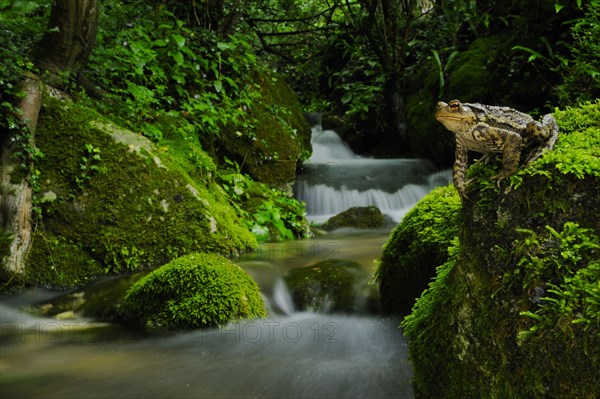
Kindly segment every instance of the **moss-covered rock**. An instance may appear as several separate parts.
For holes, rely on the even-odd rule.
[[[286,277],[286,281],[296,308],[300,310],[308,310],[324,312],[350,312],[356,310],[357,304],[357,285],[365,274],[358,263],[346,260],[330,259],[307,267],[292,269]]]
[[[369,206],[365,207],[352,207],[330,218],[322,227],[327,230],[332,230],[346,227],[363,229],[376,228],[381,228],[385,227],[387,221],[383,213],[376,206]]]
[[[448,249],[457,237],[458,233],[458,219],[461,207],[459,197],[453,186],[446,186],[434,190],[422,199],[404,218],[393,231],[384,248],[375,278],[379,282],[381,306],[384,312],[405,315],[409,314],[416,300],[427,287],[438,266],[444,264],[448,258]]]
[[[120,321],[122,317],[120,310],[121,305],[126,293],[134,283],[147,274],[147,271],[130,275],[120,276],[113,278],[99,280],[86,287],[72,291],[46,301],[28,306],[27,310],[31,313],[60,318],[67,314],[71,314],[74,317],[84,317],[104,321]]]
[[[218,138],[207,146],[213,148],[221,159],[226,158],[236,162],[240,165],[242,172],[247,173],[256,180],[284,190],[289,190],[291,184],[295,179],[297,163],[307,158],[312,151],[310,141],[311,130],[302,113],[301,107],[295,94],[280,75],[275,73],[253,71],[251,79],[259,94],[252,104],[250,110],[250,115],[254,120],[254,132],[240,132],[234,129],[224,129]]]
[[[470,177],[476,177],[469,190],[471,200],[465,203],[459,222],[459,243],[450,249],[448,259],[438,270],[437,276],[403,323],[414,368],[414,387],[418,396],[427,398],[502,397],[599,397],[597,378],[600,373],[600,264],[600,102],[555,113],[562,133],[557,146],[527,169],[520,171],[500,188],[489,181],[494,168],[480,164],[470,168]]]
[[[222,189],[214,181],[215,166],[196,141],[177,141],[179,148],[167,141],[158,147],[142,136],[118,127],[83,106],[49,99],[42,110],[36,134],[36,144],[45,156],[36,162],[37,173],[36,202],[42,215],[35,228],[33,244],[23,276],[2,275],[3,281],[63,288],[81,286],[96,276],[136,271],[161,265],[177,257],[194,251],[213,252],[227,255],[255,247],[256,239],[240,221]]]
[[[125,318],[150,330],[157,329],[209,327],[223,325],[231,321],[247,318],[266,317],[266,309],[258,287],[249,275],[242,269],[222,256],[211,254],[194,253],[174,260],[152,272],[135,283],[127,292],[121,308]]]

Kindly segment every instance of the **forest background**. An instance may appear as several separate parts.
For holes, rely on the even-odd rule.
[[[234,0],[111,1],[82,0],[77,4],[98,10],[97,32],[83,39],[84,65],[47,75],[39,61],[51,46],[44,40],[58,29],[49,22],[54,2],[47,0],[23,1],[0,0],[0,97],[2,137],[16,142],[27,182],[33,189],[33,214],[40,213],[47,198],[42,198],[36,160],[43,159],[19,113],[23,76],[32,73],[88,107],[161,146],[166,140],[159,124],[176,120],[182,140],[195,141],[213,157],[192,160],[209,171],[214,160],[218,181],[248,228],[258,237],[268,238],[273,230],[283,239],[306,235],[307,226],[297,218],[303,211],[293,198],[286,198],[284,182],[291,176],[277,176],[284,168],[267,172],[266,161],[289,162],[273,140],[258,136],[259,119],[249,113],[263,106],[292,137],[297,133],[286,107],[261,104],[261,88],[273,85],[281,75],[298,97],[305,111],[325,112],[324,125],[336,128],[356,152],[381,157],[416,156],[430,159],[444,167],[453,161],[453,139],[431,116],[437,100],[457,98],[466,101],[510,106],[535,115],[545,113],[559,106],[573,105],[600,97],[600,1],[499,1],[319,0],[311,1],[273,0],[242,1]],[[92,176],[100,170],[100,148],[87,143],[70,195],[79,197]],[[252,185],[246,174],[280,192],[249,211],[237,206],[242,196],[246,196]],[[228,157],[236,143],[262,141],[263,150],[254,170],[245,157]],[[306,145],[300,145],[293,163],[311,155]],[[138,260],[128,252],[109,256]],[[234,140],[223,138],[227,132]]]
[[[552,0],[540,1],[504,0],[488,2],[465,0],[324,0],[304,1],[282,0],[209,0],[121,1],[101,0],[97,43],[83,72],[111,102],[103,105],[106,113],[117,113],[129,126],[139,128],[154,141],[158,133],[144,123],[156,113],[175,112],[202,115],[196,124],[205,138],[219,133],[219,126],[230,122],[245,127],[241,107],[253,101],[240,83],[251,68],[269,68],[282,74],[298,95],[306,111],[331,112],[346,138],[357,152],[383,156],[407,154],[429,157],[442,164],[451,160],[451,137],[436,126],[431,114],[437,100],[457,98],[466,101],[512,106],[526,112],[538,113],[596,98],[600,92],[600,40],[600,4],[597,0],[583,1]],[[4,115],[10,115],[16,86],[24,71],[34,68],[30,58],[46,29],[52,2],[45,0],[23,1],[1,1],[0,29],[1,50],[0,85]],[[11,124],[4,119],[3,128]]]

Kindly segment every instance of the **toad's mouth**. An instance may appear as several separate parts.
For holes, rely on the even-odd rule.
[[[440,115],[435,115],[436,119],[441,120],[441,119],[448,120],[454,120],[456,121],[465,119],[464,116],[458,115],[438,114]]]

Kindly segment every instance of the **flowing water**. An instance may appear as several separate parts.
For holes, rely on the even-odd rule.
[[[270,318],[233,323],[219,329],[186,331],[167,336],[146,336],[134,333],[122,327],[80,318],[65,320],[36,317],[18,310],[24,305],[57,295],[37,289],[16,297],[4,298],[0,304],[1,343],[0,366],[0,398],[307,398],[412,398],[411,368],[408,362],[406,345],[398,326],[399,320],[362,312],[355,314],[325,314],[296,311],[282,276],[289,270],[329,259],[351,259],[358,262],[369,275],[387,237],[387,231],[372,232],[344,232],[318,239],[265,245],[239,262],[259,283],[270,309]],[[373,285],[365,281],[367,288],[374,289]]]
[[[345,230],[331,233],[314,239],[261,245],[260,250],[242,257],[238,263],[253,276],[263,292],[269,311],[268,319],[237,322],[218,329],[185,331],[159,336],[142,335],[117,324],[100,323],[79,317],[63,320],[33,316],[21,310],[23,306],[49,299],[60,294],[37,289],[27,291],[18,296],[0,298],[0,398],[368,398],[413,398],[410,380],[412,373],[398,319],[384,317],[375,313],[373,303],[377,303],[377,288],[370,280],[389,231],[367,231]],[[311,220],[321,220],[350,206],[376,205],[397,220],[421,197],[435,185],[447,183],[448,172],[436,173],[429,162],[421,160],[376,160],[358,157],[348,149],[335,133],[315,128],[314,140],[315,154],[298,183],[298,195],[305,201]],[[359,263],[364,273],[364,280],[357,289],[356,313],[351,314],[329,314],[295,310],[284,279],[289,270],[333,259],[348,260]]]
[[[450,170],[437,171],[430,161],[422,159],[379,159],[367,158],[355,155],[334,131],[322,129],[319,124],[313,128],[312,138],[313,154],[304,165],[296,184],[296,194],[299,199],[305,201],[310,220],[319,223],[324,222],[332,216],[352,207],[374,205],[397,222],[426,194],[435,187],[448,184],[450,177]]]

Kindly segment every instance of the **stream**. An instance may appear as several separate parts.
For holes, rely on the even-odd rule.
[[[237,322],[217,329],[184,331],[152,336],[131,331],[120,325],[79,318],[65,320],[37,317],[20,310],[23,306],[49,299],[61,294],[40,289],[29,289],[16,296],[0,298],[0,397],[7,398],[414,398],[410,382],[412,371],[398,319],[377,314],[377,285],[370,280],[390,231],[344,229],[308,240],[263,244],[258,251],[244,255],[238,262],[259,284],[269,310],[268,319]],[[297,183],[297,196],[306,202],[309,220],[320,221],[351,206],[375,205],[397,222],[424,195],[434,187],[449,182],[449,171],[437,172],[427,160],[377,160],[359,157],[352,153],[336,134],[316,127],[313,131],[314,154]],[[296,310],[284,279],[289,270],[335,259],[357,262],[364,272],[364,281],[356,291],[356,311],[350,314],[331,314]]]

